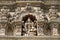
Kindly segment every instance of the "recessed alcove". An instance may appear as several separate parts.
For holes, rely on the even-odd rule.
[[[33,27],[37,29],[37,25],[33,26],[35,23],[35,21],[37,21],[36,17],[32,15],[25,15],[22,20],[23,22],[24,20],[24,25],[22,25],[22,34],[23,36],[27,31],[24,31],[23,29],[27,30],[25,29],[26,27],[28,31],[33,33],[35,32],[36,33],[35,36],[37,35],[37,30],[35,31],[31,30],[33,31],[29,31],[29,29],[32,30],[29,28]],[[29,24],[30,26],[31,27],[28,26]],[[32,25],[32,23],[33,23],[33,24]],[[26,26],[25,27],[25,25],[26,25]]]

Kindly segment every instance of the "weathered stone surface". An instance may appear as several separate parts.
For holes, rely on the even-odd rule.
[[[60,37],[54,37],[50,36],[46,37],[41,36],[43,37],[0,37],[0,40],[59,40],[60,38]]]
[[[26,1],[21,2],[23,1],[19,1],[18,4],[16,0],[13,2],[14,1],[9,1],[5,0],[7,1],[2,1],[0,4],[1,4],[0,7],[1,5],[4,7],[1,8],[0,15],[0,40],[60,40],[60,26],[59,28],[60,24],[60,16],[58,14],[58,8],[57,10],[56,5],[52,4],[53,6],[53,8],[50,8],[51,5],[49,3],[48,6],[47,5],[47,4],[44,3],[46,2],[39,0],[40,1],[36,1],[36,0],[31,2],[30,0]],[[11,9],[15,10],[13,11],[15,12],[10,12]],[[46,6],[48,7],[45,9],[45,7]],[[15,8],[14,6],[15,4]],[[59,5],[60,7],[60,4]]]

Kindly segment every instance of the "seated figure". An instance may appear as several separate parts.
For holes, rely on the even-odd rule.
[[[37,30],[34,26],[34,24],[30,19],[29,17],[27,21],[25,24],[26,31],[29,37],[30,35],[31,37],[31,33],[34,33],[32,35],[34,36],[36,34],[36,30]]]

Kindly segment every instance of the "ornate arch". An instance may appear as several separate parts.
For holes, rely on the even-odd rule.
[[[27,15],[31,15],[36,17],[37,20],[39,20],[39,17],[37,13],[24,13],[20,15],[20,19],[21,21],[23,17]]]
[[[28,14],[30,15],[25,15],[22,19],[22,21],[26,21],[29,17],[34,23],[34,20],[37,20],[35,16]]]

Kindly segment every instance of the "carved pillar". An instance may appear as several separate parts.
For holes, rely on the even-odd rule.
[[[57,29],[59,25],[58,23],[53,23],[51,24],[52,30],[52,35],[54,36],[58,36],[59,34],[58,33],[58,29]]]
[[[21,28],[22,26],[21,21],[16,21],[13,23],[14,29],[14,36],[21,36]]]
[[[0,23],[0,35],[5,35],[6,31],[6,25],[7,27],[6,23],[2,23],[4,24]]]
[[[43,36],[44,35],[43,28],[44,23],[42,22],[38,22],[37,29],[38,36]]]
[[[21,26],[19,26],[17,25],[15,29],[15,34],[13,35],[20,35],[21,37]]]

